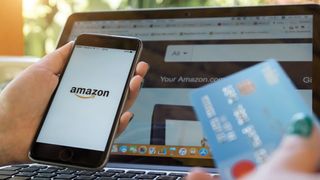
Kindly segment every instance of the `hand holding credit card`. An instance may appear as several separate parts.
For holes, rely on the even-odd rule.
[[[310,107],[306,105],[299,93],[278,63],[274,60],[269,60],[258,64],[245,70],[224,78],[217,82],[192,91],[191,94],[191,100],[197,115],[198,119],[201,123],[205,134],[207,138],[213,154],[213,158],[218,166],[222,179],[235,179],[241,176],[244,170],[253,169],[258,165],[265,162],[271,153],[276,149],[291,123],[296,120],[309,117],[318,125],[317,119],[314,115]]]

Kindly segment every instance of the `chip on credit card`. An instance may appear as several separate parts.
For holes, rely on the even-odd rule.
[[[252,169],[265,162],[269,156],[277,147],[293,119],[302,116],[310,116],[315,122],[316,118],[311,109],[306,103],[277,61],[271,59],[255,65],[244,70],[224,78],[216,82],[194,90],[191,93],[191,100],[199,121],[201,122],[204,133],[208,140],[213,156],[213,158],[218,167],[221,178],[227,180],[236,179]]]

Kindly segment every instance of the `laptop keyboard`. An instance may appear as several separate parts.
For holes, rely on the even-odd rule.
[[[54,179],[63,179],[86,180],[128,180],[132,179],[165,180],[183,180],[187,173],[172,172],[154,171],[135,170],[113,169],[106,168],[101,170],[95,171],[79,169],[75,169],[62,167],[50,166],[34,164],[19,164],[15,165],[0,167],[0,180],[14,179],[19,180],[31,179],[35,180]]]

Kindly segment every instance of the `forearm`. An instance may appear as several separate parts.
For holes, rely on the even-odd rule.
[[[17,140],[15,138],[16,135],[9,132],[11,131],[4,130],[1,130],[0,133],[0,165],[11,164],[17,163],[24,162],[27,160],[26,155],[23,155],[27,153],[25,152],[19,148]],[[3,118],[4,117],[0,115],[0,125]],[[18,133],[20,132],[16,132],[14,133]]]
[[[4,112],[4,109],[3,104],[0,104],[0,165],[6,164],[10,162],[11,157],[9,147],[10,146],[7,141],[8,141],[7,137],[6,124],[5,122],[7,122],[6,119],[7,118]],[[0,103],[1,101],[1,96],[0,98]]]
[[[25,144],[29,144],[29,143],[23,140],[23,132],[21,136],[20,132],[21,133],[20,131],[9,131],[5,130],[0,132],[0,166],[3,165],[7,164],[24,163],[29,162],[29,160],[27,156],[28,150],[28,148],[23,148],[29,146]],[[3,120],[1,116],[0,117],[0,123],[1,125],[1,120]]]
[[[24,94],[20,95],[24,92],[30,92],[17,87],[13,83],[12,86],[8,85],[5,90],[1,92],[0,97],[0,164],[4,164],[21,163],[29,162],[28,155],[29,148],[35,132],[38,125],[42,110],[45,105],[41,102],[37,101],[30,103],[30,101],[26,102],[25,97],[29,97],[34,98],[31,94],[30,96]],[[39,108],[35,108],[35,106]]]
[[[4,137],[0,137],[0,165],[3,165],[12,163],[14,161],[9,149],[11,149],[7,146],[5,145],[7,144],[3,144],[4,141]]]
[[[8,130],[11,129],[12,124],[12,119],[10,119],[9,115],[7,112],[5,100],[7,100],[2,96],[4,95],[0,93],[0,165],[2,165],[12,163],[15,161],[16,161],[14,154],[15,140],[14,142],[13,135],[9,133],[11,132]]]

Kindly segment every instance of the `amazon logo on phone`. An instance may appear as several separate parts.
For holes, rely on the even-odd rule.
[[[96,96],[107,97],[108,97],[110,92],[106,90],[93,89],[89,88],[76,87],[72,87],[70,91],[70,93],[72,93],[76,95],[78,97],[84,99],[91,98],[95,98]]]

